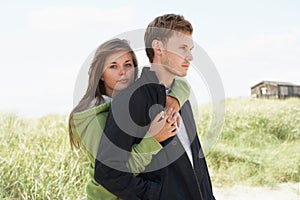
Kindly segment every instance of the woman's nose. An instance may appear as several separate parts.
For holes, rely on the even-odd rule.
[[[122,66],[120,69],[120,70],[119,74],[122,75],[124,75],[126,72],[125,67]]]

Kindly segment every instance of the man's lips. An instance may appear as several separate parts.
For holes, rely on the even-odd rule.
[[[190,64],[183,64],[182,67],[186,68],[190,68],[189,67]]]

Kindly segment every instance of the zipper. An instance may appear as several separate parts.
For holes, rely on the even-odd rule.
[[[198,187],[199,195],[200,193],[201,200],[204,200],[203,195],[201,191],[200,185],[198,179],[198,178],[194,169],[192,165],[192,168],[196,181]]]

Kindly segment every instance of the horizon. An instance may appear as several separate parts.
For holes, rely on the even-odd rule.
[[[70,3],[66,1],[38,2],[31,0],[25,2],[18,0],[7,2],[0,2],[1,43],[0,50],[1,55],[0,64],[1,68],[0,79],[0,113],[14,113],[23,117],[38,117],[53,113],[67,113],[71,111],[74,104],[74,88],[78,74],[86,63],[89,55],[103,42],[117,35],[131,31],[145,28],[150,21],[159,15],[167,13],[181,14],[193,24],[194,30],[193,36],[195,41],[204,51],[211,60],[219,75],[224,88],[225,98],[251,97],[251,87],[264,80],[269,81],[291,82],[300,86],[300,24],[299,1],[293,0],[284,1],[254,0],[250,2],[242,2],[230,0],[225,2],[201,1],[194,6],[194,1],[175,1],[171,4],[167,2],[141,2],[134,0],[129,3],[125,2],[110,1],[104,4],[96,0]],[[194,90],[199,90],[196,95],[198,104],[212,101],[205,79],[207,77],[197,78],[193,77],[194,73],[190,73],[187,77]],[[140,66],[146,65],[145,53],[139,50],[138,55]]]

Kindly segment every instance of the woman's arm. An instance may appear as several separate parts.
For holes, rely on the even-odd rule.
[[[182,77],[177,77],[176,75],[175,80],[172,86],[171,91],[168,95],[169,96],[174,98],[178,100],[179,104],[180,107],[184,106],[183,105],[188,99],[190,95],[190,86],[186,79]],[[166,107],[168,107],[168,102],[166,102]]]
[[[79,113],[75,113],[73,119],[73,126],[72,126],[74,137],[81,142],[82,146],[86,151],[93,161],[96,158],[99,142],[103,132],[106,120],[107,112],[110,106],[110,102],[107,102],[98,106]],[[145,167],[151,162],[152,156],[158,153],[162,148],[160,142],[174,135],[174,134],[167,135],[162,132],[155,134],[155,138],[149,131],[139,144],[135,144],[132,149],[127,165],[128,168],[135,173],[139,173],[144,171]],[[180,108],[185,102],[187,100],[190,93],[190,87],[185,79],[176,77],[174,83],[172,87],[172,91],[168,94],[166,102],[166,108],[172,108],[172,112],[168,113],[168,117],[179,111]],[[174,117],[167,122],[172,123],[170,122],[175,119]],[[165,129],[168,125],[167,123]]]
[[[158,143],[173,136],[177,133],[175,132],[172,134],[166,135],[169,137],[166,137],[165,130],[163,130],[155,135],[157,139],[161,136],[165,136],[159,141],[153,137],[153,132],[152,134],[148,131],[144,138],[142,139],[140,143],[133,145],[133,147],[127,163],[127,167],[134,173],[138,174],[144,171],[146,166],[151,162],[152,156],[158,153],[162,148],[162,144]],[[190,93],[190,87],[188,83],[185,79],[180,77],[176,77],[172,87],[171,92],[167,95],[166,104],[166,109],[168,113],[166,117],[170,119],[168,119],[168,123],[172,124],[176,120],[177,116],[175,116],[179,111],[181,106],[188,100]],[[156,126],[153,121],[151,125]],[[168,110],[172,110],[169,113]],[[180,120],[176,122],[179,123]]]
[[[176,118],[172,119],[172,121],[168,122],[166,121],[171,113],[167,113],[163,111],[161,113],[157,114],[151,123],[148,131],[145,136],[140,143],[133,145],[132,150],[127,163],[127,168],[129,168],[131,172],[136,174],[140,173],[144,171],[146,166],[151,162],[152,156],[156,154],[160,151],[162,147],[159,142],[165,141],[167,139],[177,134],[177,128],[175,124],[176,122]]]

